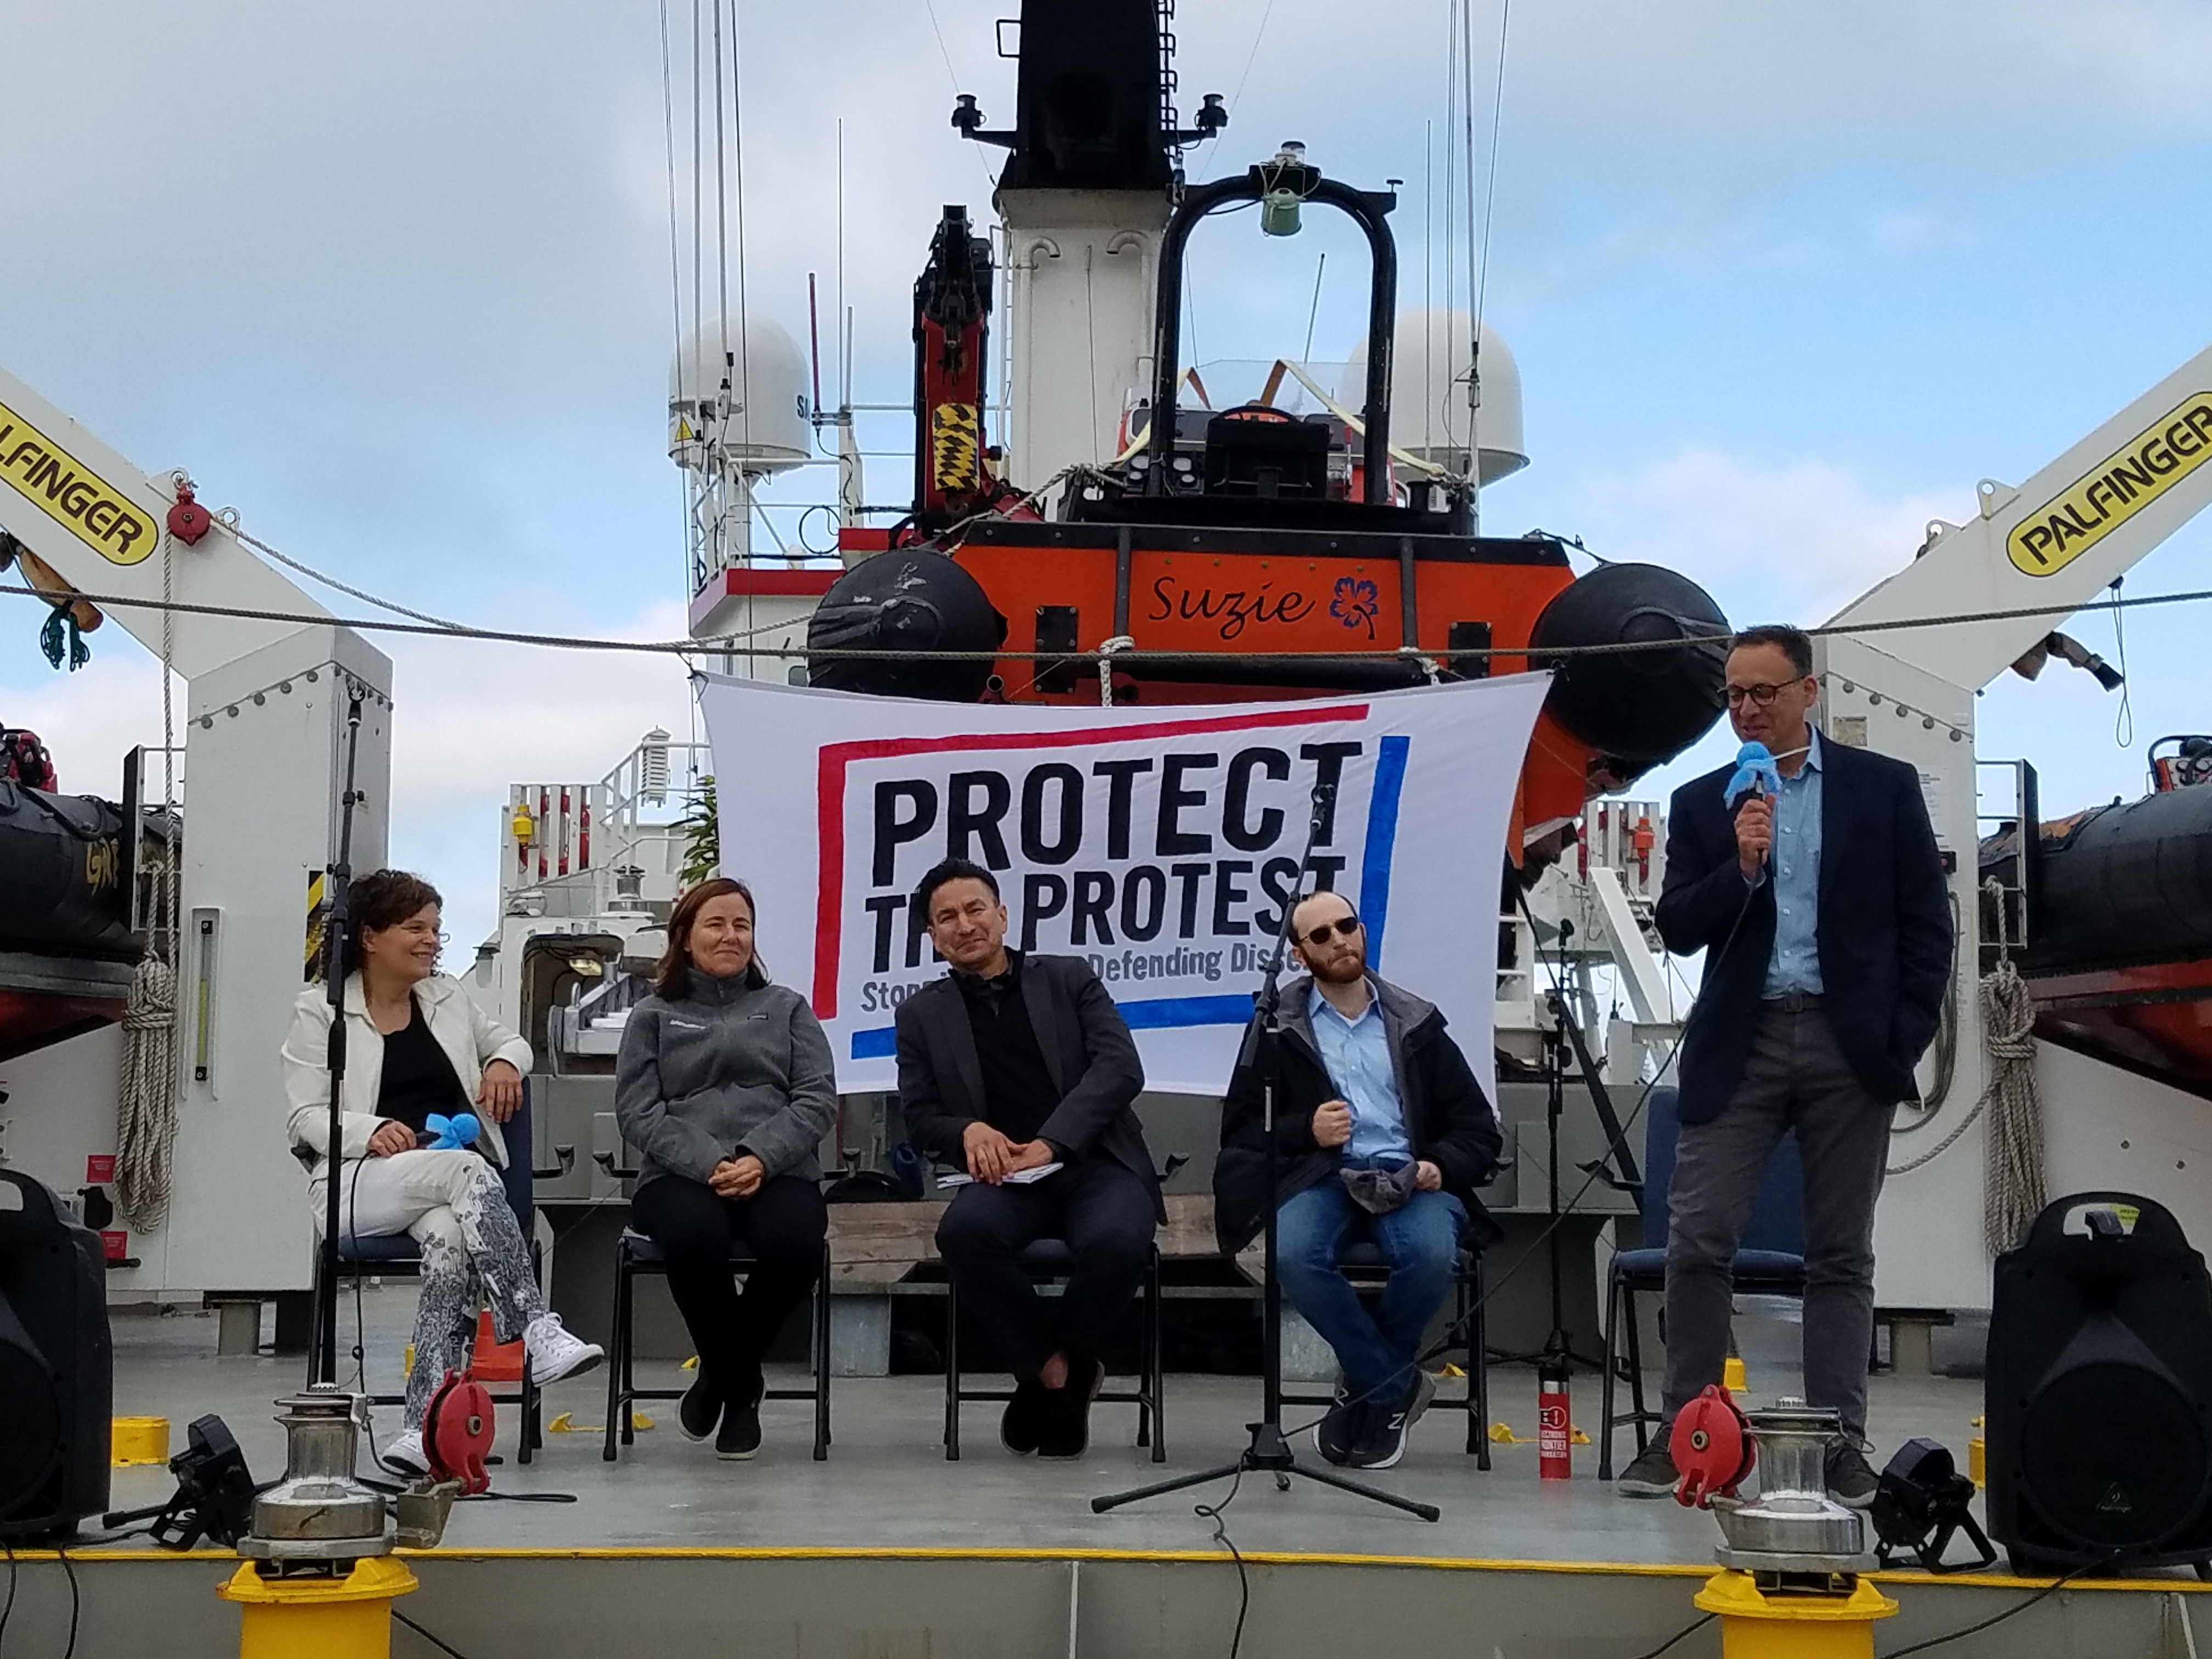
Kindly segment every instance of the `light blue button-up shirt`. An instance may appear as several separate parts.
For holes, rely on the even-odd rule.
[[[1309,996],[1310,1023],[1331,1081],[1352,1110],[1352,1138],[1343,1151],[1348,1157],[1412,1158],[1412,1151],[1406,1132],[1403,1111],[1378,999],[1370,994],[1367,1006],[1358,1020],[1346,1020],[1316,986]]]
[[[1824,991],[1816,934],[1822,847],[1823,770],[1821,741],[1816,732],[1808,734],[1810,746],[1796,776],[1783,776],[1781,792],[1774,802],[1773,841],[1770,859],[1776,891],[1777,927],[1762,993],[1770,999],[1794,992],[1818,994]]]

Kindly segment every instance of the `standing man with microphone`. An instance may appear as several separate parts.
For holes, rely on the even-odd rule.
[[[1726,665],[1726,704],[1745,753],[1678,790],[1670,803],[1666,872],[1656,921],[1669,951],[1706,952],[1700,992],[1681,1043],[1677,1158],[1669,1194],[1663,1411],[1668,1425],[1689,1401],[1722,1378],[1732,1314],[1731,1264],[1769,1158],[1784,1132],[1796,1130],[1803,1164],[1807,1280],[1803,1310],[1804,1391],[1809,1404],[1838,1408],[1848,1442],[1830,1453],[1827,1483],[1839,1502],[1868,1506],[1877,1481],[1863,1449],[1873,1316],[1873,1218],[1887,1154],[1893,1106],[1914,1091],[1913,1068],[1935,1034],[1949,979],[1954,934],[1944,873],[1915,769],[1902,762],[1821,738],[1808,720],[1818,690],[1808,636],[1792,626],[1759,626],[1735,635]],[[1622,1472],[1619,1488],[1630,1498],[1671,1494],[1679,1475],[1663,1435]]]

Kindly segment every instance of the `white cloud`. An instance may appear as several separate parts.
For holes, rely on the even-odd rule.
[[[1933,142],[2012,156],[2076,153],[2114,142],[2212,132],[2212,106],[2202,90],[2212,70],[2212,13],[2189,0],[1870,0],[1844,7],[1804,0],[1554,0],[1514,9],[1507,53],[1502,157],[1510,173],[1571,157],[1641,174],[1698,159],[1759,168],[1809,157],[1832,164],[1844,149],[1892,155]],[[1355,125],[1409,137],[1417,156],[1422,123],[1433,117],[1443,131],[1448,8],[1443,0],[1344,7],[1327,0],[1278,0],[1237,116],[1242,142],[1224,138],[1224,151],[1240,155],[1294,130],[1341,148]],[[1190,8],[1177,20],[1185,88],[1231,91],[1251,46],[1258,6]],[[1478,124],[1488,112],[1498,42],[1497,0],[1475,0],[1474,40]],[[1316,112],[1356,112],[1362,120],[1315,120]]]
[[[1819,621],[1909,561],[1923,541],[1929,519],[1948,513],[1954,520],[1968,502],[1944,495],[1885,492],[1850,468],[1814,458],[1767,465],[1711,447],[1692,447],[1625,470],[1587,471],[1549,492],[1553,504],[1571,504],[1571,517],[1553,526],[1581,536],[1596,553],[1607,559],[1657,563],[1682,571],[1706,586],[1736,620]]]

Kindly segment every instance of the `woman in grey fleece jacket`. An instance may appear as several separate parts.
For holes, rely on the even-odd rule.
[[[714,1435],[720,1456],[748,1459],[759,1449],[763,1352],[817,1279],[827,1222],[817,1148],[836,1120],[836,1097],[829,1040],[804,997],[769,981],[753,952],[753,896],[742,883],[719,877],[691,887],[674,908],[653,992],[630,1012],[617,1060],[616,1107],[622,1135],[640,1154],[632,1221],[663,1249],[671,1291],[701,1359],[698,1376],[678,1409],[681,1430],[695,1441]],[[733,1285],[729,1255],[741,1239],[754,1256],[741,1297]]]

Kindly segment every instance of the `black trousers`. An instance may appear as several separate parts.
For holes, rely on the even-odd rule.
[[[632,1222],[666,1255],[669,1288],[696,1348],[703,1373],[723,1399],[736,1397],[760,1384],[762,1354],[817,1279],[827,1225],[825,1202],[817,1182],[789,1176],[770,1176],[750,1200],[723,1199],[702,1183],[666,1174],[639,1187],[633,1200]],[[732,1245],[743,1239],[755,1256],[740,1296],[734,1284],[730,1259]]]
[[[1105,1334],[1141,1285],[1154,1238],[1157,1214],[1151,1188],[1133,1172],[1103,1157],[1078,1163],[1032,1184],[993,1186],[978,1182],[958,1188],[937,1230],[937,1245],[961,1294],[1018,1381],[1034,1378],[1055,1352],[1064,1352],[1077,1369],[1097,1359]],[[1074,1268],[1055,1309],[1042,1296],[1016,1259],[1020,1249],[1043,1237],[1063,1240],[1074,1255]]]

